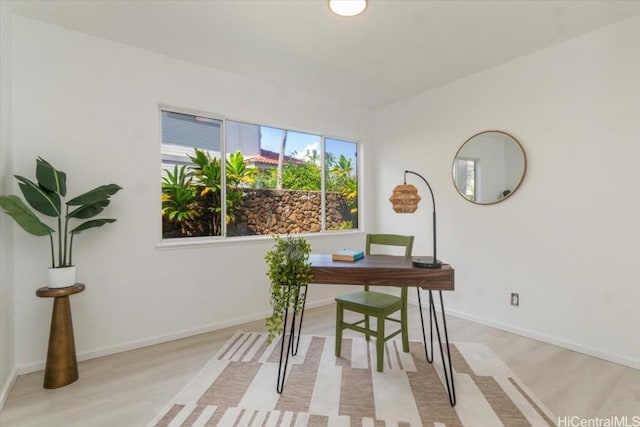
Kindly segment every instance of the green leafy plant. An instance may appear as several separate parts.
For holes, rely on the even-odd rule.
[[[58,170],[45,160],[39,157],[36,162],[36,183],[22,176],[14,175],[19,182],[19,186],[25,199],[33,209],[48,217],[57,218],[58,255],[56,263],[53,234],[57,231],[45,223],[16,195],[0,196],[0,206],[28,233],[38,236],[49,236],[51,247],[51,267],[56,268],[72,266],[73,240],[76,235],[88,229],[100,227],[105,224],[115,222],[115,219],[106,218],[87,220],[69,231],[69,220],[74,219],[79,220],[92,218],[102,212],[110,204],[110,197],[122,188],[115,184],[102,185],[91,190],[64,203],[65,207],[63,214],[62,198],[66,196],[66,174]]]
[[[249,166],[245,160],[243,155],[239,150],[238,152],[229,154],[229,157],[226,162],[226,181],[228,186],[235,187],[240,187],[250,185],[254,183],[257,169]]]
[[[308,191],[320,191],[321,187],[321,170],[319,166],[311,161],[308,161],[302,164],[290,163],[285,164],[283,170],[282,183],[282,187],[289,190]],[[261,171],[257,178],[263,188],[276,188],[276,169],[268,169]]]
[[[328,228],[331,230],[350,230],[354,228],[353,226],[353,222],[351,221],[342,221],[339,225],[332,227]]]
[[[162,180],[162,215],[166,215],[169,220],[181,221],[197,218],[200,214],[196,200],[196,189],[191,184],[191,174],[186,171],[186,166],[179,167],[175,164],[173,172],[167,171],[166,176]]]
[[[195,225],[196,235],[221,235],[222,231],[221,215],[222,211],[222,163],[220,159],[211,156],[208,152],[194,147],[194,154],[189,157],[193,165],[174,166],[173,172],[167,171],[162,181],[162,215],[175,224],[179,225],[183,236],[191,235],[187,230]],[[237,188],[253,185],[255,179],[256,169],[248,166],[241,151],[230,154],[225,163],[226,186],[225,190],[226,200],[226,213],[225,220],[226,224],[232,224],[236,218],[235,214],[242,201],[244,193]],[[203,223],[207,221],[207,225],[203,227],[198,227],[198,222]]]
[[[203,150],[194,147],[194,156],[189,156],[195,166],[190,166],[193,175],[201,188],[200,195],[204,196],[210,193],[215,193],[220,191],[221,187],[221,167],[219,159],[215,158],[211,158],[209,154]]]
[[[235,153],[231,153],[225,164],[225,169],[227,186],[226,191],[226,224],[233,224],[236,220],[236,213],[244,197],[244,193],[237,188],[250,186],[255,183],[257,170],[253,167],[249,167],[246,162],[242,153],[238,151]]]
[[[285,238],[274,236],[275,242],[274,247],[266,254],[265,259],[269,267],[267,274],[270,280],[270,301],[272,308],[272,315],[265,319],[265,323],[268,333],[268,339],[269,343],[282,332],[282,325],[286,308],[291,308],[297,313],[301,312],[304,301],[300,296],[300,288],[308,284],[311,279],[311,264],[308,259],[311,252],[310,244],[303,237],[293,237],[289,236]]]
[[[357,214],[357,197],[358,193],[357,182],[353,177],[349,177],[344,183],[343,187],[341,188],[341,192],[345,199],[347,204],[350,208],[350,214]]]
[[[342,155],[337,159],[333,159],[327,174],[327,182],[326,186],[329,191],[336,191],[341,193],[349,209],[352,219],[350,222],[357,221],[357,216],[358,186],[356,178],[353,174],[352,160]],[[342,225],[346,226],[345,221]],[[339,229],[347,229],[341,227]]]

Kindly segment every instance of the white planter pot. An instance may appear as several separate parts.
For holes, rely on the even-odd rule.
[[[76,269],[75,265],[70,267],[54,268],[48,268],[48,280],[49,278],[48,287],[51,288],[60,288],[64,287],[73,286],[76,282]]]

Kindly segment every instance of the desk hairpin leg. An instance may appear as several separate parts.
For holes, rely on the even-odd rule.
[[[281,394],[284,388],[287,367],[290,355],[297,356],[300,340],[301,330],[304,313],[304,309],[306,304],[307,285],[300,286],[293,305],[293,309],[289,336],[286,335],[289,313],[289,303],[285,308],[283,316],[283,327],[281,344],[279,362],[278,375],[276,389],[278,394]],[[297,314],[295,308],[298,306],[299,298],[302,298],[300,314],[296,337],[296,320]],[[285,339],[287,339],[287,349],[285,354]],[[291,286],[289,286],[288,292],[291,292]]]
[[[433,363],[434,357],[433,334],[434,324],[439,345],[444,374],[447,391],[451,406],[456,406],[456,397],[450,350],[444,304],[441,290],[437,291],[439,292],[442,315],[442,321],[447,352],[447,361],[445,362],[444,352],[442,342],[441,335],[436,312],[432,290],[429,290],[429,323],[430,335],[431,355],[429,352],[426,337],[424,321],[422,309],[420,287],[417,290],[420,314],[425,355],[428,363]]]

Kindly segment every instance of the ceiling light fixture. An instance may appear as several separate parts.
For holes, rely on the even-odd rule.
[[[367,0],[328,0],[328,4],[331,11],[336,14],[340,16],[350,17],[360,15],[367,7]]]

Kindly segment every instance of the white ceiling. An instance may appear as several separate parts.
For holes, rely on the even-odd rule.
[[[275,85],[327,96],[339,101],[368,108],[376,108],[444,84],[640,13],[640,1],[526,1],[522,0],[470,1],[371,0],[365,14],[352,18],[341,18],[330,13],[325,0],[219,0],[199,1],[185,0],[83,1],[73,0],[37,1],[15,0],[14,11],[20,14],[123,43],[201,64]]]

